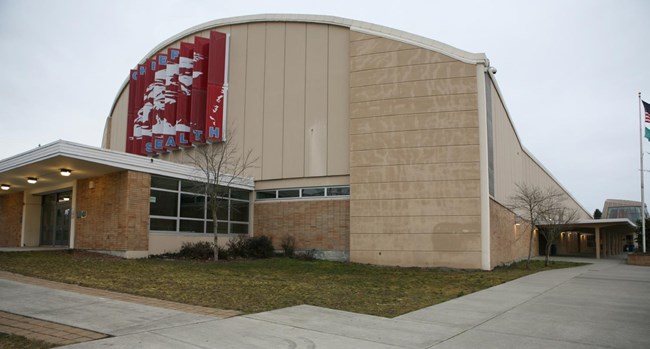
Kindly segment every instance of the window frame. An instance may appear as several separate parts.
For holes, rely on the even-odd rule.
[[[176,189],[160,188],[150,185],[150,198],[153,191],[161,191],[176,194],[176,216],[171,216],[149,215],[149,232],[160,233],[191,234],[212,234],[212,232],[207,230],[209,223],[213,221],[208,209],[208,195],[195,192],[182,190],[182,185],[192,181],[184,179],[177,179],[168,177],[152,175],[152,178],[157,177],[165,181],[176,180]],[[226,225],[227,229],[224,233],[218,233],[226,235],[246,235],[244,234],[231,233],[231,224],[236,224],[245,225],[250,229],[251,213],[251,208],[250,191],[239,188],[227,188],[227,195],[219,198],[227,200],[227,205],[226,210],[227,214],[226,219],[218,219],[216,223],[221,223]],[[197,196],[203,198],[203,218],[187,217],[181,216],[181,199],[183,195],[188,196]],[[248,205],[248,217],[247,221],[235,221],[230,219],[232,202],[245,203]],[[162,220],[175,221],[175,230],[151,230],[151,219]],[[188,221],[203,222],[203,232],[181,231],[181,221]],[[232,190],[240,191],[245,191],[249,192],[248,199],[236,198],[232,197]]]

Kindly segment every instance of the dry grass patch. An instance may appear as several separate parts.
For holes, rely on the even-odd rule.
[[[284,258],[214,262],[151,259],[146,260],[126,260],[89,253],[51,251],[47,252],[22,252],[0,253],[0,269],[34,277],[202,306],[236,310],[251,313],[304,304],[388,317],[393,317],[509,281],[538,271],[580,265],[575,263],[555,262],[548,268],[543,268],[543,262],[534,261],[529,271],[519,264],[488,271],[389,267],[321,261],[306,261]]]
[[[11,334],[0,333],[0,348],[7,349],[47,349],[55,347],[55,345],[46,342],[34,340],[29,339],[24,337]]]

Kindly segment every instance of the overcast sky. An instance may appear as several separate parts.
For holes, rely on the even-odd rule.
[[[475,1],[358,1],[354,0],[300,1],[200,1],[136,1],[0,0],[0,62],[3,69],[0,80],[0,160],[59,139],[100,146],[105,121],[117,92],[132,67],[160,42],[192,26],[215,19],[263,13],[295,13],[332,15],[374,23],[424,36],[470,52],[484,52],[498,71],[496,76],[512,118],[523,143],[587,210],[601,209],[605,198],[639,200],[639,130],[638,91],[650,102],[650,0]],[[650,157],[646,156],[646,168],[650,168]],[[650,143],[645,141],[646,152],[650,152]]]

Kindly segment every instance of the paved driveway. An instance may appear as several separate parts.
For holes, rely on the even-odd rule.
[[[115,337],[69,346],[65,348],[307,348],[612,348],[650,348],[650,268],[625,265],[622,260],[588,260],[594,264],[583,267],[542,272],[453,300],[390,319],[303,305],[267,312],[223,319],[173,310],[56,290],[0,279],[0,310],[61,323],[108,334]]]

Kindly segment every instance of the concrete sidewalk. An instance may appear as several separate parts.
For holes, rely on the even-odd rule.
[[[180,311],[80,294],[0,279],[0,310],[77,327],[114,336],[109,338],[73,345],[66,348],[220,348],[502,348],[650,348],[650,268],[625,265],[622,260],[581,260],[595,263],[584,267],[542,272],[453,300],[390,319],[303,305],[267,312],[223,319]]]

